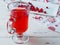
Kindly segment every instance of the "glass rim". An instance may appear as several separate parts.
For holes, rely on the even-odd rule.
[[[14,1],[16,2],[12,2],[8,3],[7,8],[10,9],[9,6],[10,5],[16,3],[22,3],[28,5],[26,6],[30,6],[30,4],[26,2],[18,1]]]

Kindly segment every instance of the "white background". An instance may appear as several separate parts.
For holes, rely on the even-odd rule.
[[[42,29],[42,31],[48,32],[47,33],[42,32],[38,35],[40,38],[37,37],[30,37],[29,43],[26,44],[22,44],[22,45],[40,45],[41,44],[41,45],[60,45],[60,33],[57,33],[49,30],[47,30],[47,28],[45,27]],[[9,35],[6,28],[6,23],[8,21],[9,15],[8,15],[8,9],[7,10],[6,3],[4,3],[2,0],[0,0],[0,45],[18,45],[18,44],[16,44],[12,41],[11,37],[9,37],[10,36],[10,34]],[[36,36],[35,34],[30,32],[29,30],[28,32],[30,32],[29,35],[35,35]],[[43,27],[41,24],[42,27]],[[49,44],[46,43],[49,43]],[[42,37],[42,36],[44,36]],[[51,36],[49,37],[49,36]],[[33,24],[33,23],[32,23]],[[30,27],[31,28],[31,27]],[[31,30],[32,31],[32,30]],[[45,38],[44,37],[45,37]]]

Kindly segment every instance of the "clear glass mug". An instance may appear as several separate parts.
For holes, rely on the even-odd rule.
[[[7,7],[8,8],[10,13],[9,12],[10,17],[8,22],[7,23],[7,29],[9,34],[13,34],[12,38],[14,42],[20,44],[28,42],[29,38],[28,36],[24,36],[24,32],[26,32],[28,28],[28,21],[29,13],[30,5],[29,4],[25,2],[21,2],[17,1],[18,2],[13,2],[8,4]]]

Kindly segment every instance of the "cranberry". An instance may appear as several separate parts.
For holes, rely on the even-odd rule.
[[[36,11],[36,10],[32,3],[28,2],[31,6],[30,9],[32,11]]]
[[[43,12],[43,8],[41,8],[37,11],[39,12]]]
[[[39,11],[39,9],[40,8],[36,7],[36,11]]]
[[[55,27],[51,26],[47,28],[51,30],[54,31],[55,31]]]
[[[46,8],[48,9],[48,5]]]
[[[35,7],[33,6],[31,6],[30,9],[32,11],[36,11]]]
[[[46,10],[45,12],[44,10],[44,14],[47,14]]]

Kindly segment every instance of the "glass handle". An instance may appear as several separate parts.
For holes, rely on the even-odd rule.
[[[13,22],[9,21],[7,23],[7,30],[9,34],[14,34],[15,32],[15,28],[12,28],[12,23]]]

